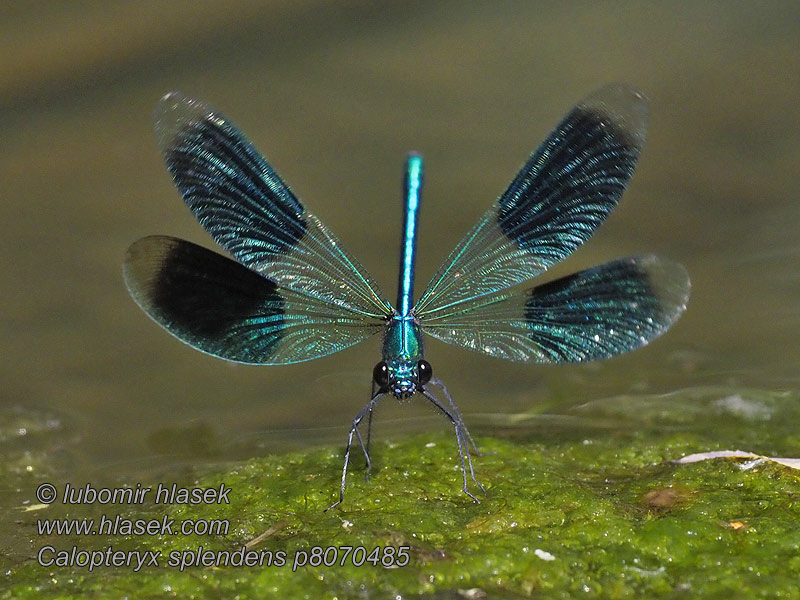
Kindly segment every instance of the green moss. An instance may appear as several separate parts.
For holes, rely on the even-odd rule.
[[[752,393],[750,399],[769,409],[754,423],[753,413],[727,414],[721,423],[688,419],[685,410],[662,414],[660,429],[648,426],[657,402],[618,399],[578,412],[581,419],[593,414],[600,427],[582,425],[560,433],[505,428],[505,435],[477,436],[488,455],[475,458],[476,472],[488,492],[477,505],[461,492],[461,475],[450,430],[375,445],[373,478],[366,484],[359,464],[352,470],[344,503],[326,514],[323,509],[335,500],[341,465],[340,449],[322,449],[248,461],[225,471],[205,473],[184,485],[231,488],[230,504],[145,506],[128,515],[136,518],[229,519],[232,531],[222,536],[39,538],[36,547],[50,543],[57,548],[161,550],[161,566],[134,573],[125,568],[78,569],[41,567],[32,559],[12,567],[1,598],[234,598],[268,598],[459,597],[455,591],[493,598],[675,598],[799,598],[800,589],[800,472],[767,462],[743,471],[738,460],[723,459],[679,466],[669,461],[691,452],[734,447],[761,452],[790,449],[798,443],[792,432],[797,403],[796,397]],[[265,531],[269,533],[253,550],[286,553],[286,566],[172,568],[165,565],[171,551],[234,550]],[[409,564],[393,568],[353,564],[292,568],[293,556],[316,547],[409,547]],[[729,410],[718,390],[689,398],[692,411]],[[33,531],[35,519],[56,515],[59,505],[23,514],[23,526]],[[606,429],[602,419],[616,416],[621,423],[635,421],[638,427]],[[78,517],[91,514],[82,506],[65,514]],[[660,409],[668,408],[673,397],[661,399]],[[622,407],[639,411],[632,420]]]

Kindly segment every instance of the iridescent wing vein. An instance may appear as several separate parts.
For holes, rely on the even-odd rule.
[[[433,316],[423,321],[422,329],[432,337],[494,357],[519,362],[555,363],[576,362],[609,358],[644,345],[668,329],[683,311],[688,300],[689,276],[680,264],[653,255],[621,259],[531,288],[516,287],[512,290],[483,296],[460,304],[454,312]]]
[[[156,108],[156,137],[174,181],[198,221],[236,261],[176,238],[156,236],[140,240],[130,247],[124,262],[124,280],[134,300],[158,323],[181,340],[202,351],[233,361],[262,364],[284,364],[313,359],[345,348],[379,332],[393,309],[375,282],[325,225],[306,209],[243,134],[221,114],[202,103],[173,92],[162,99]]]
[[[441,311],[448,311],[457,304],[516,285],[540,274],[565,258],[588,239],[616,206],[633,172],[645,138],[647,111],[646,101],[640,93],[625,86],[609,86],[598,91],[579,104],[568,114],[524,165],[507,189],[456,247],[432,279],[415,307],[415,314],[422,319]]]
[[[611,357],[643,345],[663,332],[685,310],[690,284],[685,269],[675,262],[651,256],[618,260],[550,283],[529,288],[514,287],[546,271],[583,244],[614,209],[632,175],[645,140],[647,105],[642,93],[623,85],[603,87],[575,107],[530,157],[505,192],[455,248],[429,284],[413,311],[423,331],[438,339],[495,357],[522,362],[577,362]]]
[[[137,241],[128,250],[124,263],[124,278],[132,297],[144,311],[173,335],[197,349],[212,355],[233,361],[254,364],[286,364],[318,358],[353,345],[379,332],[384,324],[309,295],[294,292],[226,257],[186,241],[166,236],[151,236]]]
[[[155,111],[156,135],[169,170],[188,207],[219,245],[245,266],[271,279],[285,288],[379,319],[391,313],[391,306],[376,283],[356,259],[347,252],[333,233],[316,217],[307,211],[289,188],[239,130],[217,111],[205,104],[173,92],[162,98]]]

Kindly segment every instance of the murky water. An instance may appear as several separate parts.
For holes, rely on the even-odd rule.
[[[242,3],[234,12],[214,3],[70,4],[61,8],[24,6],[0,8],[0,104],[4,116],[0,147],[0,187],[4,209],[0,251],[1,327],[3,345],[0,440],[11,483],[2,497],[4,511],[14,508],[43,479],[147,478],[177,465],[242,457],[304,444],[343,443],[348,422],[367,399],[370,373],[379,353],[378,339],[321,360],[287,367],[244,367],[202,355],[165,334],[134,305],[121,282],[121,260],[127,245],[146,234],[169,234],[213,247],[172,186],[152,136],[151,113],[157,99],[172,88],[206,99],[232,118],[274,165],[308,207],[329,225],[394,298],[398,256],[402,158],[416,149],[427,158],[418,275],[421,287],[464,233],[503,189],[528,154],[576,101],[607,82],[626,81],[641,87],[652,103],[648,143],[635,176],[618,209],[588,244],[552,273],[555,277],[628,254],[653,252],[685,264],[694,283],[688,311],[670,332],[643,350],[602,363],[553,367],[506,364],[432,341],[427,355],[468,418],[487,433],[506,415],[566,411],[585,402],[711,386],[797,391],[800,356],[800,112],[800,6],[790,3],[633,4],[612,9],[603,4],[501,3],[469,8],[458,2],[339,5],[309,2]],[[375,435],[445,426],[422,401],[399,407],[386,401]]]

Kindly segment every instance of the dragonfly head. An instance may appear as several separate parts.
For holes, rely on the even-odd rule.
[[[408,399],[432,379],[432,367],[426,360],[422,359],[417,361],[382,361],[376,365],[373,371],[373,379],[381,393],[390,393],[400,400]]]

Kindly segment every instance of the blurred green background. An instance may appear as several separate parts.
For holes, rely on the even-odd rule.
[[[206,100],[236,122],[311,210],[323,220],[394,299],[400,230],[402,161],[410,149],[425,154],[426,174],[417,271],[419,291],[451,249],[508,183],[524,160],[572,105],[603,84],[622,80],[640,87],[652,103],[648,141],[638,170],[620,206],[589,243],[551,274],[558,276],[624,255],[650,252],[675,258],[687,267],[694,285],[687,313],[666,335],[639,351],[603,363],[550,367],[507,364],[430,340],[427,355],[468,420],[487,433],[498,415],[565,410],[583,403],[624,394],[657,394],[710,385],[797,391],[800,353],[800,177],[800,4],[793,2],[564,3],[560,2],[195,2],[9,2],[0,7],[0,192],[4,208],[0,252],[2,359],[0,366],[3,453],[14,483],[1,497],[6,508],[29,498],[38,481],[147,477],[178,463],[226,460],[310,444],[343,444],[349,421],[367,400],[372,368],[379,356],[379,339],[316,361],[287,367],[250,367],[226,363],[192,350],[157,327],[129,299],[120,274],[126,246],[144,235],[167,234],[215,246],[180,200],[156,147],[150,121],[156,100],[172,89]],[[420,400],[401,407],[388,400],[379,408],[375,435],[449,426]],[[13,529],[4,528],[0,543],[7,547]]]

